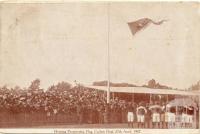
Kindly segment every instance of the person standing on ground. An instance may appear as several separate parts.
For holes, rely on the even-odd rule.
[[[136,115],[137,114],[138,129],[139,128],[141,127],[144,128],[145,116],[145,115],[147,112],[147,110],[144,106],[140,105],[137,107]]]
[[[127,109],[127,117],[128,127],[130,127],[130,125],[133,129],[134,115],[134,108],[131,103],[129,103]]]

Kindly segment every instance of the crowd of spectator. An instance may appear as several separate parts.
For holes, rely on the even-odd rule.
[[[40,82],[39,80],[34,80],[28,89],[23,89],[19,87],[12,88],[8,88],[5,86],[0,88],[0,113],[8,113],[12,115],[20,114],[24,114],[25,120],[30,119],[29,121],[32,121],[35,115],[41,115],[38,120],[45,116],[45,122],[47,122],[53,119],[53,122],[56,123],[58,116],[62,115],[75,118],[76,119],[75,123],[83,124],[84,123],[125,123],[129,122],[130,123],[135,121],[144,125],[145,120],[150,121],[150,120],[156,123],[167,122],[164,116],[170,112],[175,115],[175,110],[169,111],[165,111],[167,110],[162,108],[167,105],[163,102],[157,102],[150,104],[146,102],[142,102],[142,97],[140,102],[136,103],[131,100],[123,100],[117,97],[111,98],[109,105],[106,101],[106,92],[100,90],[89,88],[84,87],[79,84],[73,87],[68,83],[62,82],[52,86],[45,90],[39,88]],[[149,105],[156,105],[160,107],[160,110],[151,110]],[[70,124],[70,118],[65,118]],[[140,111],[141,108],[145,111]],[[29,116],[33,114],[32,118]],[[0,114],[3,115],[9,115],[7,114]],[[192,122],[192,119],[189,121]]]
[[[106,100],[106,92],[94,89],[86,88],[80,85],[74,86],[76,87],[71,87],[68,83],[62,82],[57,85],[49,87],[46,91],[38,87],[37,82],[39,81],[34,81],[30,87],[26,89],[22,89],[18,87],[14,88],[8,88],[5,86],[0,88],[0,112],[15,114],[22,113],[37,113],[39,112],[45,114],[47,118],[55,117],[55,116],[60,114],[67,115],[76,115],[79,123],[99,123],[108,122],[105,118],[106,108],[113,112],[119,112],[125,108],[127,102],[123,100],[119,100],[118,98],[112,99],[108,107]]]

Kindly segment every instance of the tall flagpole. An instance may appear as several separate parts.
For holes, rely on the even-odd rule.
[[[107,83],[107,102],[109,105],[110,101],[110,49],[109,42],[110,44],[109,39],[110,25],[110,17],[109,19],[110,15],[109,7],[110,9],[110,5],[108,2],[107,11],[108,26],[107,39],[107,63],[108,61],[107,66],[107,78],[108,76],[107,80],[108,78]]]

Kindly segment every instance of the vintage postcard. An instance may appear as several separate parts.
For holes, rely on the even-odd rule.
[[[0,2],[0,133],[5,134],[12,133],[46,133],[69,134],[146,134],[157,133],[170,134],[174,133],[179,134],[200,134],[200,112],[199,108],[200,100],[200,6],[199,2],[116,2],[112,1],[96,2],[42,2],[28,3],[18,2],[16,3]]]

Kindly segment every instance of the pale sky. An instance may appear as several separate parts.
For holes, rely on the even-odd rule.
[[[0,56],[0,86],[6,84],[10,86],[18,85],[22,87],[29,85],[31,81],[37,78],[41,79],[41,87],[45,88],[60,81],[67,81],[72,82],[75,80],[83,84],[90,84],[94,81],[107,80],[107,62],[108,28],[108,3],[98,3],[77,3],[55,4],[2,4],[0,9],[1,17],[1,33]],[[109,33],[111,82],[126,82],[141,85],[146,84],[149,80],[153,78],[160,83],[166,85],[177,88],[186,88],[200,80],[200,55],[199,51],[200,45],[199,31],[200,27],[200,6],[196,3],[128,3],[111,3],[109,7],[110,13]],[[159,26],[151,24],[145,29],[139,32],[133,37],[126,22],[134,21],[145,17],[157,21],[164,19],[168,19],[168,21]]]

